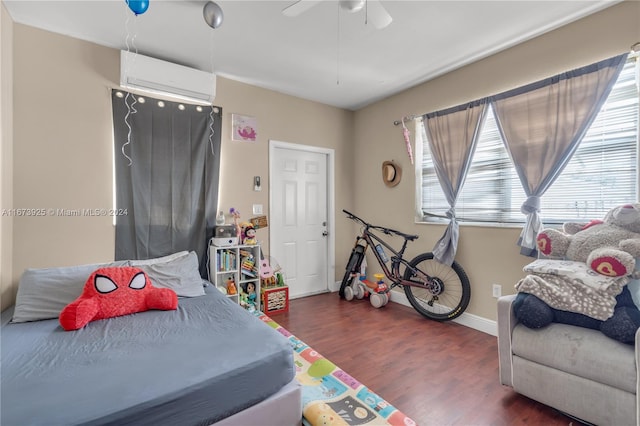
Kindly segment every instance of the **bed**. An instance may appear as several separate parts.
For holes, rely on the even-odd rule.
[[[44,286],[42,276],[51,276],[50,270],[25,280],[21,279],[16,306],[2,312],[1,346],[2,364],[0,419],[2,425],[165,425],[292,425],[301,423],[301,390],[296,381],[291,346],[286,338],[227,298],[212,286],[198,278],[200,296],[180,297],[176,311],[149,311],[92,322],[80,330],[65,332],[56,318],[23,321],[25,311],[19,303],[29,299],[29,292],[39,294],[29,280]],[[83,276],[79,271],[60,271],[59,276]],[[59,306],[62,302],[58,294],[51,297]],[[78,267],[91,271],[96,265]]]

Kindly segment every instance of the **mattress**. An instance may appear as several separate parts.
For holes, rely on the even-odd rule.
[[[71,332],[63,331],[56,319],[10,325],[11,310],[2,313],[1,347],[2,365],[0,418],[2,425],[124,425],[128,424],[179,425],[209,424],[225,418],[266,399],[294,379],[293,354],[287,339],[210,286],[204,296],[180,299],[177,311],[148,311],[126,316],[92,322],[82,329]]]

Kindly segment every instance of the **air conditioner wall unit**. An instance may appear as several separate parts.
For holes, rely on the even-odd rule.
[[[216,88],[216,74],[198,70],[181,65],[146,56],[137,53],[121,50],[120,85],[124,89],[163,96],[173,99],[186,101],[204,105],[212,105],[215,98]]]

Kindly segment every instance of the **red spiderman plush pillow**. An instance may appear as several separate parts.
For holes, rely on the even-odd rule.
[[[87,281],[82,294],[62,310],[59,319],[61,325],[67,331],[80,329],[91,321],[126,315],[154,309],[161,310],[176,310],[178,302],[176,292],[170,289],[153,287],[148,277],[141,269],[133,267],[105,267],[94,271]]]

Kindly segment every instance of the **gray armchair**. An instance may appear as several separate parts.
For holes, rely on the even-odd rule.
[[[638,410],[639,381],[638,376],[640,331],[636,335],[636,345],[627,345],[607,337],[599,331],[570,325],[553,323],[536,331],[518,323],[512,308],[515,294],[498,298],[498,334],[500,382],[511,387],[517,392],[584,421],[598,425],[639,425]]]

